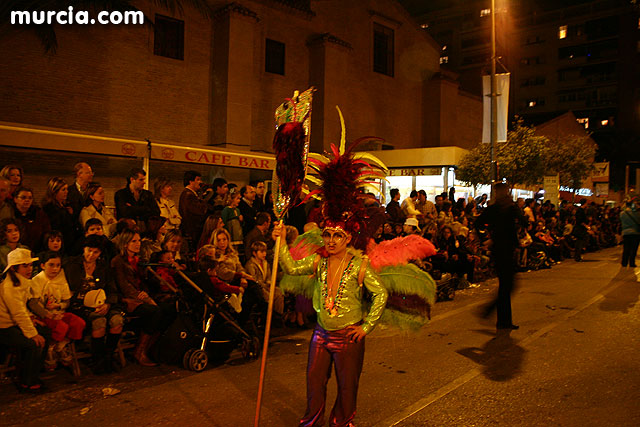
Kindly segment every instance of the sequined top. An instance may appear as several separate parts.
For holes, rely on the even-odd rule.
[[[293,259],[286,245],[281,245],[280,250],[280,265],[286,274],[293,275],[313,275],[313,306],[316,312],[319,325],[326,330],[333,331],[343,329],[349,326],[363,321],[362,327],[366,334],[371,332],[380,318],[385,307],[388,294],[376,273],[368,265],[365,271],[363,283],[371,297],[371,303],[363,299],[363,287],[357,282],[363,259],[354,255],[345,268],[336,291],[335,299],[328,298],[328,263],[327,258],[321,258],[315,267],[317,255],[312,255],[297,261]]]

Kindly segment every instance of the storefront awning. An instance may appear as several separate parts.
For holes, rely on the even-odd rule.
[[[151,149],[151,159],[189,163],[194,163],[250,169],[273,170],[276,164],[274,156],[269,154],[213,149],[202,147],[190,147],[176,144],[149,142],[145,140],[104,136],[100,135],[79,133],[56,129],[50,129],[39,127],[29,127],[12,123],[0,122],[0,146],[109,155],[114,156],[134,157],[143,158],[149,156],[149,145]]]
[[[461,160],[469,151],[456,146],[448,146],[446,147],[431,147],[425,148],[403,149],[385,150],[370,152],[384,162],[388,168],[401,168],[405,169],[412,168],[428,168],[459,165]]]

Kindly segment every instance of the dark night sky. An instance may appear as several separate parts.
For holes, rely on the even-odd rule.
[[[470,0],[398,0],[412,15],[419,16],[426,13],[445,8],[458,4],[466,3]],[[543,11],[548,11],[553,9],[589,3],[592,1],[586,0],[510,0],[509,3],[516,3],[521,7],[531,7]],[[487,4],[490,4],[489,0],[487,0]]]

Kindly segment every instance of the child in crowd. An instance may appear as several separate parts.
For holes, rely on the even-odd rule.
[[[231,294],[228,302],[239,314],[242,310],[242,297],[246,288],[242,286],[234,286],[226,283],[219,279],[217,275],[218,262],[214,259],[204,255],[199,261],[199,268],[201,272],[206,272],[213,288],[216,291],[223,294]]]
[[[264,301],[268,303],[270,290],[271,268],[267,260],[267,244],[261,241],[256,241],[251,244],[251,250],[252,256],[246,264],[245,267],[246,272],[254,278],[261,288]],[[282,316],[284,311],[284,296],[281,290],[276,286],[274,290],[273,309],[274,312]]]
[[[75,314],[66,312],[72,296],[64,273],[61,266],[62,262],[60,252],[46,251],[40,259],[42,271],[32,279],[32,297],[29,301],[28,306],[41,322],[43,322],[51,331],[53,344],[49,347],[45,361],[45,367],[49,370],[55,370],[58,360],[65,366],[70,366],[72,362],[72,357],[67,345],[72,340],[78,340],[82,339],[85,321]]]
[[[4,218],[0,224],[0,267],[3,271],[7,265],[7,255],[13,250],[18,248],[29,249],[24,245],[20,244],[20,227],[15,219],[11,218]]]
[[[46,351],[46,343],[49,332],[46,327],[34,324],[27,308],[27,303],[32,295],[32,284],[30,279],[32,274],[32,264],[38,258],[32,258],[29,249],[17,248],[10,252],[7,257],[7,266],[3,272],[3,277],[0,286],[0,343],[7,346],[18,349],[21,353],[21,363],[18,374],[18,387],[20,391],[29,392],[39,392],[43,389],[39,374],[42,366],[43,356]]]
[[[163,281],[159,281],[158,286],[158,292],[151,296],[155,299],[162,302],[171,301],[175,294],[171,287],[176,290],[180,288],[175,280],[173,267],[177,266],[172,253],[166,250],[162,250],[152,254],[150,260],[151,264],[161,264],[154,270]]]

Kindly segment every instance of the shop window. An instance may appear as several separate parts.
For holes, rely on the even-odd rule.
[[[491,12],[491,9],[487,8],[488,9],[482,9],[480,12],[480,17],[485,17],[490,16]]]
[[[269,39],[266,39],[265,58],[265,71],[269,73],[277,74],[281,75],[285,75],[285,45],[284,43]]]
[[[394,75],[394,30],[377,23],[373,23],[373,71],[393,77]]]
[[[577,122],[583,125],[585,129],[588,129],[589,127],[589,118],[587,117],[585,118],[577,118]]]
[[[154,28],[154,55],[180,60],[184,60],[184,21],[156,14]]]

